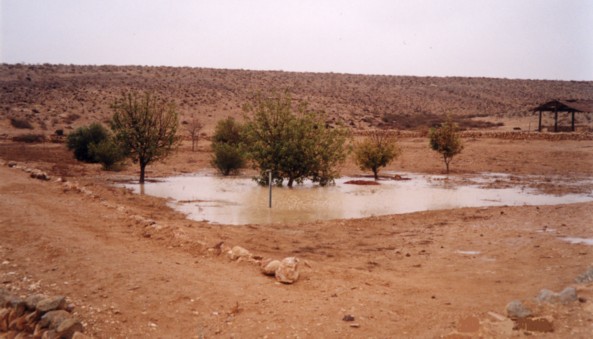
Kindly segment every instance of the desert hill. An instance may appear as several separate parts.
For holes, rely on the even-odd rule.
[[[458,116],[467,127],[489,127],[495,125],[496,118],[518,118],[532,115],[531,109],[542,102],[556,98],[593,99],[593,82],[447,77],[425,77],[282,72],[172,67],[124,66],[97,66],[0,64],[0,127],[10,127],[7,121],[11,118],[27,119],[36,128],[52,133],[57,129],[70,129],[92,121],[107,121],[112,114],[110,103],[125,90],[153,91],[173,99],[181,112],[181,120],[189,119],[192,114],[202,120],[209,129],[220,119],[229,115],[242,116],[242,106],[256,92],[290,91],[294,98],[307,100],[312,108],[326,113],[328,123],[339,122],[361,130],[370,127],[413,129],[429,126],[447,114]],[[589,122],[590,117],[583,116],[583,122]],[[489,121],[472,119],[488,117]]]

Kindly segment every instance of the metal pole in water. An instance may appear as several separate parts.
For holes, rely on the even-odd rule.
[[[272,172],[270,169],[269,174],[269,208],[272,208]]]

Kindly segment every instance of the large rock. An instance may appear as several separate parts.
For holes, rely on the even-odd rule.
[[[281,263],[279,260],[269,259],[267,259],[261,262],[261,271],[266,275],[273,276],[275,275],[278,268],[280,267]]]
[[[42,316],[39,322],[40,327],[44,328],[57,329],[62,322],[67,319],[71,318],[73,316],[69,312],[62,310],[54,310],[56,311],[51,311],[47,313]]]
[[[512,319],[515,319],[528,317],[532,315],[532,311],[531,310],[524,306],[522,302],[518,300],[514,300],[507,304],[506,308],[508,317]]]
[[[46,299],[46,296],[39,294],[35,294],[28,296],[25,300],[27,308],[27,309],[31,310],[35,310],[37,306],[38,303],[42,300]]]
[[[573,302],[578,299],[576,289],[573,287],[568,287],[559,293],[556,293],[550,290],[542,289],[536,298],[537,301],[541,303],[561,303],[565,304]]]
[[[68,318],[61,322],[59,326],[58,326],[56,330],[58,334],[61,338],[67,338],[69,339],[73,337],[75,333],[84,331],[81,322],[74,318]]]
[[[234,260],[243,259],[247,259],[251,258],[252,254],[246,249],[240,246],[234,246],[231,250],[227,252],[229,259]]]
[[[43,299],[38,302],[36,306],[37,310],[41,312],[41,313],[45,313],[51,311],[62,309],[64,309],[66,305],[66,302],[65,297],[61,296],[58,296],[54,297]]]
[[[299,273],[298,266],[299,260],[294,257],[287,257],[280,262],[280,264],[275,273],[276,280],[282,283],[287,284],[291,284],[297,281],[299,277]]]

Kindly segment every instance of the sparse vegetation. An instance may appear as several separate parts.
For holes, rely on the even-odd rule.
[[[117,139],[124,149],[129,150],[129,154],[133,161],[139,163],[140,169],[139,183],[144,183],[146,166],[150,163],[164,159],[175,149],[179,142],[177,135],[178,121],[178,115],[174,103],[150,93],[145,93],[141,95],[134,93],[124,93],[112,106],[115,112],[112,118],[111,124]]]
[[[202,130],[204,126],[200,120],[198,119],[192,114],[191,120],[187,122],[186,127],[187,130],[190,135],[192,143],[192,151],[195,151],[199,138],[199,134],[201,130]]]
[[[40,143],[45,141],[45,135],[41,134],[29,133],[25,134],[18,135],[13,137],[12,140],[16,142],[33,143]]]
[[[338,174],[336,168],[346,157],[346,150],[344,146],[348,135],[345,130],[337,128],[333,129],[326,127],[319,113],[309,110],[305,101],[294,103],[290,95],[286,93],[267,97],[260,95],[256,96],[253,101],[245,106],[245,110],[253,114],[246,124],[245,135],[248,155],[260,172],[258,179],[259,184],[268,184],[268,171],[272,171],[272,180],[280,187],[286,179],[288,187],[292,187],[294,183],[302,183],[306,178],[323,185],[331,183]]]
[[[429,135],[430,141],[429,143],[431,148],[441,154],[446,167],[446,173],[449,173],[449,166],[452,159],[463,150],[463,145],[459,134],[457,125],[453,123],[451,118],[449,117],[440,127],[431,129]]]
[[[218,121],[212,141],[213,156],[211,164],[221,172],[224,176],[235,173],[240,169],[244,167],[246,162],[245,157],[244,147],[242,144],[242,132],[243,126],[237,122],[231,117]]]
[[[380,168],[386,166],[391,162],[398,157],[401,151],[397,145],[395,136],[391,135],[386,131],[375,131],[361,142],[354,146],[354,159],[357,165],[363,170],[372,170],[375,180],[378,180],[378,173]]]
[[[25,119],[15,118],[11,118],[10,121],[11,125],[16,128],[21,129],[34,129],[33,125],[27,120]]]

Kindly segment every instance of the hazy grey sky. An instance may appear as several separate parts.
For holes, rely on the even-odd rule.
[[[0,61],[4,63],[39,63],[191,66],[220,68],[406,75],[463,76],[577,80],[593,80],[593,0],[284,0],[119,0],[0,0]]]

